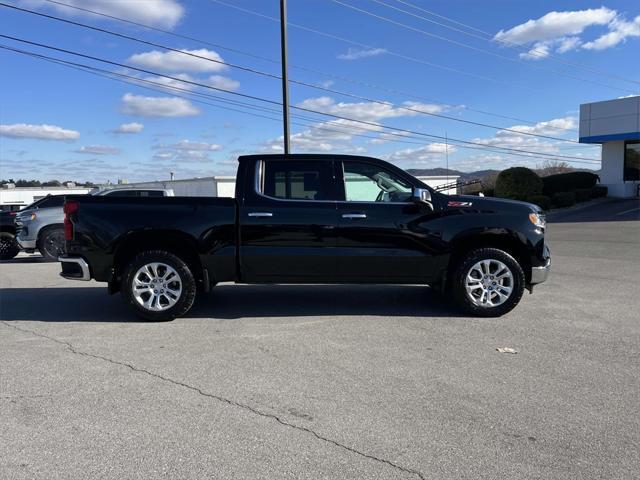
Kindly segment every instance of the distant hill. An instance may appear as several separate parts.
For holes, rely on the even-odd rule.
[[[489,169],[470,172],[464,172],[452,169],[440,168],[432,168],[430,169],[408,169],[407,172],[415,176],[444,176],[448,175],[453,176],[459,176],[462,181],[477,179],[481,179],[491,174],[495,174],[499,173],[499,170],[495,170]]]

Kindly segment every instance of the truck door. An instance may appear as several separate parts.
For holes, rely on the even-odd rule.
[[[255,162],[255,178],[246,179],[244,197],[240,203],[239,219],[240,231],[240,268],[242,280],[248,282],[327,282],[335,280],[336,269],[337,187],[336,176],[333,159],[319,160],[309,156],[299,157],[294,155],[286,157],[269,157]]]
[[[412,201],[412,179],[380,164],[381,162],[359,159],[351,161],[336,162],[339,182],[344,191],[338,204],[338,227],[337,242],[339,261],[338,279],[347,282],[411,283],[424,283],[433,281],[442,267],[441,240],[438,232],[432,230],[438,215],[430,208]]]

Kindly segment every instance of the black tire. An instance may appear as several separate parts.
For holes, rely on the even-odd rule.
[[[197,288],[196,282],[189,266],[177,256],[169,252],[161,250],[155,250],[139,253],[129,264],[124,271],[121,288],[121,292],[124,302],[132,308],[138,316],[146,320],[155,321],[169,321],[186,314],[191,308],[195,300]],[[137,274],[140,281],[139,270],[147,265],[155,263],[162,264],[171,268],[179,278],[181,290],[179,295],[174,299],[166,295],[156,295],[157,299],[156,307],[164,309],[155,311],[146,307],[142,302],[146,303],[152,295],[150,288],[138,293],[137,299],[134,289]],[[176,301],[173,305],[168,307],[169,301]],[[163,297],[166,305],[160,304]],[[161,290],[152,290],[157,294]],[[151,301],[151,309],[155,303]],[[145,278],[152,279],[149,275]],[[156,286],[161,289],[161,284]],[[147,292],[149,296],[145,297]]]
[[[40,233],[37,246],[40,253],[45,261],[50,262],[58,261],[58,259],[64,252],[64,230],[62,226],[47,227],[43,232]]]
[[[10,233],[6,232],[0,232],[0,260],[9,260],[15,257],[20,252],[20,248],[15,238],[15,236]]]
[[[483,248],[469,251],[458,263],[453,273],[450,286],[453,297],[457,305],[466,312],[475,316],[488,317],[495,317],[503,315],[509,312],[518,304],[522,297],[525,285],[525,276],[522,267],[511,255],[502,250],[494,248]],[[501,303],[494,306],[488,305],[483,305],[481,299],[472,299],[473,294],[467,292],[467,279],[473,267],[484,260],[502,263],[511,272],[511,279],[500,280],[505,283],[506,288],[511,288],[510,294]],[[500,295],[495,291],[496,287],[492,287],[494,277],[490,275],[478,279],[478,283],[487,282],[487,296],[482,296],[482,299],[487,298],[489,302],[497,297],[497,301],[501,300],[501,295],[507,296],[503,292],[507,290],[501,290]]]

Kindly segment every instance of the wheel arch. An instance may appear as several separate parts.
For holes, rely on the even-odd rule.
[[[121,276],[128,263],[140,253],[152,250],[164,250],[175,255],[189,265],[197,282],[202,282],[206,274],[198,252],[198,243],[194,237],[184,232],[168,229],[152,229],[132,232],[123,237],[117,244],[114,249],[113,265],[114,271],[113,279],[116,283],[109,288],[119,287]]]
[[[500,233],[496,232],[485,233],[475,232],[460,237],[453,243],[447,271],[452,272],[460,260],[470,251],[482,248],[496,248],[504,251],[512,256],[520,265],[524,271],[526,283],[529,283],[531,275],[531,263],[530,254],[524,242],[520,240],[516,233],[504,232]]]
[[[51,230],[59,228],[59,229],[63,230],[64,228],[64,224],[62,223],[53,223],[42,226],[38,230],[37,239],[38,243],[46,233]]]

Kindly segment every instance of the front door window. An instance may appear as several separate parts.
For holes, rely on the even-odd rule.
[[[345,192],[346,200],[350,202],[391,202],[396,203],[409,201],[412,194],[412,186],[403,179],[393,173],[374,165],[366,163],[348,161],[344,163],[344,174]]]

